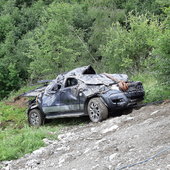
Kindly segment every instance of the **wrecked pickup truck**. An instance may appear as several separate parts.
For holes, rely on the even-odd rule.
[[[86,66],[77,68],[69,72],[62,74],[58,75],[56,79],[51,81],[48,86],[43,86],[32,91],[26,93],[21,96],[34,96],[35,98],[29,101],[29,107],[27,113],[28,117],[28,121],[31,126],[38,126],[43,125],[46,119],[69,117],[89,116],[92,122],[99,122],[103,120],[108,118],[109,114],[110,114],[114,111],[127,108],[131,106],[136,105],[139,101],[143,100],[144,94],[143,86],[141,82],[134,82],[128,81],[127,75],[123,74],[105,74],[96,74],[95,70],[90,66]],[[123,85],[126,85],[126,88],[121,87],[118,82],[123,82]]]

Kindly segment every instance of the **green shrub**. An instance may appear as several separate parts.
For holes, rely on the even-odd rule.
[[[155,76],[153,73],[148,72],[148,73],[137,74],[132,77],[133,80],[140,81],[142,82],[144,87],[145,93],[145,97],[144,101],[145,103],[149,102],[160,101],[166,99],[170,99],[170,87],[165,84],[161,83],[160,82]]]
[[[104,69],[109,71],[110,72],[123,72],[127,71],[131,74],[141,71],[146,68],[144,64],[146,59],[149,57],[152,50],[152,46],[149,42],[154,40],[160,33],[159,24],[155,18],[154,17],[149,19],[148,19],[146,15],[136,16],[129,14],[129,19],[128,17],[126,27],[122,27],[119,23],[113,24],[113,26],[106,30],[107,43],[106,44],[100,47],[101,52],[103,57],[102,60],[102,64],[104,67]]]

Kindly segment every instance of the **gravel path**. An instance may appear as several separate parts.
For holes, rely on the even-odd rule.
[[[17,160],[11,161],[3,162],[4,170],[22,170],[20,169],[41,170],[115,170],[125,169],[138,170],[170,170],[170,103],[165,103],[158,105],[146,106],[138,110],[134,110],[130,114],[117,117],[113,117],[100,123],[92,123],[76,126],[63,131],[59,136],[59,141],[51,141],[45,138],[43,142],[47,143],[47,147],[40,148],[40,149]],[[132,166],[128,169],[127,165]]]

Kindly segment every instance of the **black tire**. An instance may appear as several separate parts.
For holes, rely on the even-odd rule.
[[[87,109],[89,117],[92,122],[102,122],[100,121],[104,120],[108,118],[108,109],[104,104],[99,97],[97,97],[90,99],[90,100],[87,106]]]
[[[44,120],[45,120],[44,116],[38,109],[34,109],[30,111],[29,110],[28,117],[28,121],[30,126],[38,126],[36,127],[43,125],[44,124]]]

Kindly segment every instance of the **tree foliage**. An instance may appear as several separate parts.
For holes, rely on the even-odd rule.
[[[0,99],[4,98],[12,91],[17,89],[24,83],[28,81],[34,81],[45,78],[55,78],[56,74],[66,71],[78,66],[93,64],[99,71],[122,72],[129,72],[129,74],[139,73],[146,70],[152,72],[159,77],[161,81],[169,83],[170,45],[169,46],[170,28],[170,6],[169,1],[161,0],[154,0],[152,1],[146,0],[75,0],[1,0],[0,3]]]
[[[157,37],[161,32],[159,25],[159,23],[153,16],[153,19],[148,19],[146,15],[135,16],[130,14],[127,18],[125,27],[123,27],[118,23],[113,24],[110,28],[106,30],[107,43],[100,48],[102,55],[104,56],[102,60],[103,64],[106,63],[108,64],[105,69],[109,68],[109,71],[113,72],[120,71],[127,71],[131,73],[131,75],[135,71],[143,70],[146,66],[145,67],[145,62],[151,55],[151,54],[153,47],[149,42],[151,41],[155,41]]]

